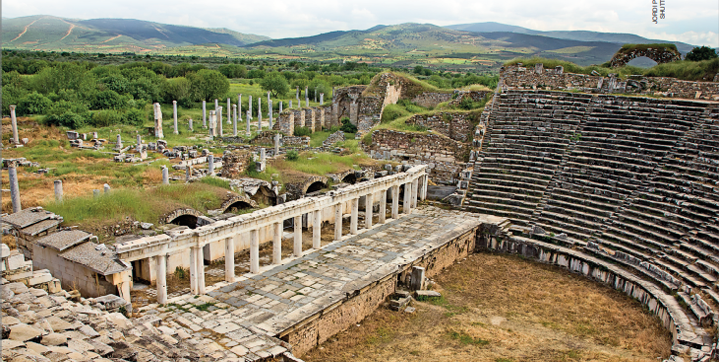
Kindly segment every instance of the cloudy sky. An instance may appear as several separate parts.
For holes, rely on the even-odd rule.
[[[666,18],[656,24],[652,22],[652,0],[605,0],[601,1],[555,0],[538,1],[534,0],[483,1],[471,0],[415,0],[411,1],[383,0],[342,1],[336,0],[253,0],[249,1],[195,0],[96,0],[92,1],[74,0],[3,0],[2,5],[2,17],[10,18],[42,14],[81,19],[104,18],[130,18],[165,23],[203,27],[223,27],[245,33],[261,34],[275,38],[304,36],[336,30],[366,29],[379,24],[389,25],[410,22],[445,25],[492,21],[540,30],[586,30],[633,33],[649,38],[681,41],[693,44],[719,47],[719,0],[665,0]]]

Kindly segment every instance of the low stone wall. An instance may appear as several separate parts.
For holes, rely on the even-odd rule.
[[[504,89],[534,89],[557,90],[577,90],[590,93],[625,93],[655,95],[676,98],[714,100],[719,100],[719,82],[709,82],[683,81],[672,78],[656,77],[630,76],[626,82],[614,77],[603,77],[599,75],[591,75],[564,73],[561,66],[551,70],[544,70],[538,63],[536,68],[530,69],[519,66],[511,66],[503,68],[500,72],[500,86]]]
[[[248,150],[234,150],[232,151],[227,151],[223,154],[222,161],[223,166],[221,172],[221,177],[234,179],[242,177],[251,159],[251,152]]]
[[[473,118],[475,114],[467,113],[462,113],[440,112],[429,115],[416,114],[407,120],[405,124],[420,126],[440,133],[456,141],[467,143],[474,129]]]
[[[435,182],[449,183],[453,184],[458,177],[460,171],[464,168],[470,149],[469,145],[451,139],[439,134],[423,134],[383,129],[372,131],[372,143],[365,151],[371,154],[373,159],[388,160],[400,162],[405,161],[412,165],[427,165],[430,178]]]
[[[251,144],[258,145],[270,145],[274,146],[274,135],[279,132],[273,131],[262,131],[254,138],[250,141]]]
[[[492,94],[493,92],[489,90],[485,90],[481,91],[463,91],[459,92],[457,97],[450,101],[449,105],[455,106],[459,106],[462,100],[466,98],[470,98],[473,102],[479,102],[483,100],[488,94]]]
[[[330,136],[324,141],[323,142],[323,146],[331,146],[338,142],[342,142],[345,141],[345,136],[343,131],[337,131],[337,132],[330,134]]]
[[[290,137],[283,137],[282,140],[282,144],[283,146],[292,147],[300,147],[304,148],[306,147],[310,147],[310,137],[305,136],[303,137],[297,137],[294,136]]]
[[[411,101],[416,104],[423,107],[428,108],[435,108],[438,104],[449,101],[452,97],[452,93],[428,93],[423,93],[414,97]]]

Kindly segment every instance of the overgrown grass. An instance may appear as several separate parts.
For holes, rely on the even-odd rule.
[[[227,180],[222,179],[215,177],[212,176],[208,177],[203,177],[199,179],[199,182],[220,188],[231,189],[230,184],[231,183]]]
[[[453,331],[448,333],[448,336],[452,339],[457,340],[461,343],[467,345],[472,345],[481,346],[489,344],[489,341],[478,338],[474,338],[464,333],[463,333]]]

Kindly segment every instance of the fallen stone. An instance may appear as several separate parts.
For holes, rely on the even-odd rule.
[[[26,344],[20,341],[6,339],[2,339],[1,344],[3,349],[11,349],[15,348],[24,347]]]
[[[12,327],[10,332],[9,339],[16,341],[24,342],[38,337],[42,334],[42,331],[34,327],[24,324],[19,324]]]
[[[57,333],[51,333],[42,337],[41,343],[46,346],[59,346],[67,343],[67,339],[68,339],[65,335]]]
[[[413,307],[409,307],[405,308],[404,312],[407,313],[411,314],[415,313],[416,309]]]
[[[429,298],[434,298],[441,297],[441,293],[437,292],[438,291],[426,290],[419,290],[415,292],[416,297],[418,298],[422,297]]]

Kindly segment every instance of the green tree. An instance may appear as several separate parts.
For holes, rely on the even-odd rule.
[[[271,92],[273,97],[284,96],[288,93],[288,83],[285,77],[284,77],[279,73],[275,72],[271,73],[261,80],[260,84],[263,90]]]
[[[321,93],[325,93],[325,99],[331,99],[331,93],[332,89],[329,83],[319,77],[315,77],[309,84],[308,87],[310,98],[313,98],[315,90],[317,94],[318,100]]]
[[[217,70],[203,69],[195,73],[189,73],[187,77],[191,83],[195,99],[209,101],[218,98],[222,98],[229,91],[230,83],[228,79]]]
[[[693,48],[690,52],[686,54],[685,59],[691,61],[699,61],[713,59],[718,57],[715,49],[705,46],[697,47]]]
[[[167,80],[167,81],[164,85],[163,90],[164,98],[166,103],[170,103],[174,100],[179,101],[177,102],[183,106],[191,105],[192,91],[192,84],[187,78],[183,77],[178,77]]]
[[[245,78],[247,75],[247,71],[246,67],[238,64],[227,64],[219,66],[218,70],[228,78]]]
[[[32,92],[34,93],[29,94],[20,100],[17,107],[17,113],[21,115],[33,115],[46,114],[50,109],[52,105],[52,101],[48,98],[36,92]]]

